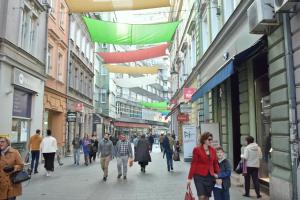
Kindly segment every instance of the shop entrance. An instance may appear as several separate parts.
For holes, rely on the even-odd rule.
[[[268,67],[267,54],[263,54],[253,59],[254,79],[255,100],[256,122],[256,136],[258,145],[262,148],[263,157],[259,173],[261,180],[267,184],[269,183],[269,162],[271,145],[270,124],[270,93],[269,86]]]

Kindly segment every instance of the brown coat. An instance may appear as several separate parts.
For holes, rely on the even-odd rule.
[[[0,153],[0,200],[7,199],[13,197],[20,196],[22,193],[22,188],[21,184],[12,184],[10,177],[10,174],[7,173],[3,171],[3,168],[7,166],[14,166],[15,171],[18,171],[22,169],[24,164],[18,151],[10,147],[8,151],[7,151],[3,157]]]

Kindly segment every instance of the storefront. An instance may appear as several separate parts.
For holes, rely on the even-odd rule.
[[[12,146],[16,148],[23,154],[26,152],[26,145],[31,134],[34,134],[36,129],[42,129],[42,110],[43,106],[42,102],[43,96],[43,88],[44,82],[41,80],[25,72],[18,69],[14,68],[13,73],[12,87],[8,88],[10,91],[6,96],[12,98],[12,108],[11,113],[4,113],[7,118],[11,120],[9,124],[11,124],[10,129],[10,137],[12,144]],[[5,97],[4,100],[5,103]]]
[[[130,137],[134,135],[139,135],[146,134],[150,132],[152,128],[151,129],[151,125],[147,124],[132,123],[126,122],[114,122],[114,126],[116,127],[116,135],[124,133],[122,134],[124,134]]]

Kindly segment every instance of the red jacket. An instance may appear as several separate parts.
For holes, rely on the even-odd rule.
[[[214,174],[218,174],[220,170],[219,168],[218,161],[216,155],[216,151],[213,147],[209,147],[210,155],[210,159],[206,154],[203,146],[201,145],[202,146],[195,147],[193,150],[193,155],[189,173],[188,178],[191,179],[192,179],[194,175],[206,176],[209,174],[212,176],[214,176]]]

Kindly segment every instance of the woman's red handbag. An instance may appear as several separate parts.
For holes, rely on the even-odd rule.
[[[189,186],[188,184],[187,189],[185,196],[185,199],[183,200],[195,200],[195,198],[193,196],[192,191],[190,185]]]

